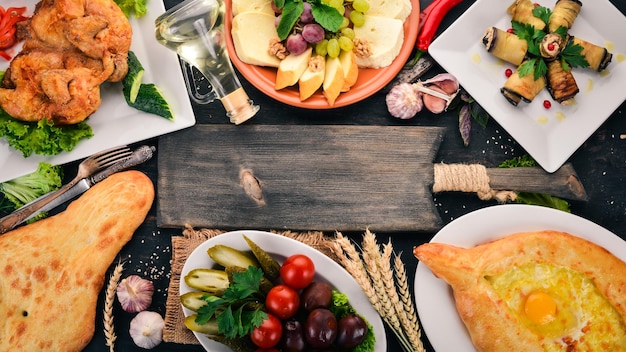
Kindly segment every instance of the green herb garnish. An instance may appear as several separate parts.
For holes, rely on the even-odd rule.
[[[588,62],[582,54],[583,47],[570,41],[563,50],[560,54],[563,67],[565,69],[565,64],[574,68],[578,67],[585,68],[589,66]]]
[[[515,21],[511,21],[513,30],[516,35],[527,42],[528,46],[528,51],[532,56],[529,60],[525,61],[518,69],[518,73],[521,78],[532,73],[535,81],[547,73],[547,66],[541,54],[540,49],[541,42],[547,33],[543,30],[539,30],[530,24]],[[561,51],[558,58],[564,70],[568,71],[573,67],[588,67],[589,65],[582,53],[583,48],[579,45],[567,40],[567,28],[560,26],[554,32],[562,37],[564,41],[567,41],[566,47]],[[532,12],[534,16],[542,20],[545,24],[547,29],[552,11],[548,8],[541,6],[536,6]]]
[[[274,3],[277,8],[282,9],[281,18],[277,30],[278,35],[281,40],[285,40],[292,31],[299,18],[304,10],[304,0],[274,0]],[[326,30],[332,32],[337,32],[343,21],[343,15],[335,8],[324,3],[320,0],[306,0],[311,6],[311,10],[314,20]]]
[[[527,192],[518,192],[515,202],[519,203],[549,207],[568,212],[571,212],[569,203],[563,199],[546,194]],[[537,166],[536,161],[528,155],[524,155],[519,157],[515,157],[504,161],[497,167],[501,168],[526,167],[533,167]]]
[[[200,325],[205,324],[211,319],[215,317],[218,325],[218,331],[223,334],[227,338],[232,339],[246,336],[262,323],[267,318],[267,314],[261,310],[256,303],[265,299],[260,291],[260,283],[263,276],[262,269],[250,266],[246,271],[233,273],[233,279],[228,288],[222,293],[221,297],[209,295],[201,297],[208,303],[198,309],[196,321]]]

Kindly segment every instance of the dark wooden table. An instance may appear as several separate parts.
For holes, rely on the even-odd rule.
[[[361,102],[348,107],[321,111],[309,111],[288,106],[267,97],[242,79],[243,86],[255,103],[261,106],[260,112],[248,124],[276,124],[295,125],[318,124],[352,125],[445,126],[447,130],[435,161],[451,163],[478,163],[488,166],[495,166],[505,160],[526,154],[524,150],[492,118],[484,129],[476,124],[472,129],[470,146],[464,147],[458,132],[458,123],[456,111],[435,115],[422,110],[418,117],[408,120],[397,120],[386,111],[385,93],[381,92]],[[585,202],[571,202],[572,213],[595,222],[626,239],[626,129],[626,123],[623,112],[626,104],[622,104],[610,117],[575,153],[569,160],[574,166],[589,196],[589,200]],[[170,273],[171,237],[181,234],[181,229],[165,229],[156,227],[156,204],[139,230],[119,255],[126,261],[125,274],[137,273],[154,281],[156,290],[151,310],[164,314]],[[481,201],[474,195],[445,193],[435,195],[434,200],[444,225],[465,214],[484,207],[496,205],[495,201]],[[390,237],[396,251],[401,252],[412,283],[417,263],[412,254],[412,248],[431,239],[435,233],[380,233],[373,229],[382,243]],[[116,306],[115,323],[117,335],[116,351],[137,351],[142,349],[135,346],[127,332],[131,316]],[[198,124],[229,124],[222,105],[218,102],[204,106],[193,105]],[[95,335],[85,351],[107,351],[102,328],[103,295],[99,301]],[[158,157],[158,137],[146,142],[157,147],[157,156],[140,168],[156,182]],[[153,351],[204,351],[202,347],[162,343]],[[472,1],[466,1],[450,12],[443,22],[440,31],[448,26],[471,5]],[[388,351],[401,351],[400,347],[392,333],[387,332]],[[626,0],[610,0],[622,13],[626,13]],[[436,66],[426,74],[427,78],[443,70]],[[71,175],[77,164],[69,164],[67,174]],[[165,0],[166,7],[171,7],[178,0]],[[346,234],[358,240],[362,232]],[[424,341],[428,349],[432,350],[425,335]],[[422,8],[431,2],[427,0],[422,3]]]

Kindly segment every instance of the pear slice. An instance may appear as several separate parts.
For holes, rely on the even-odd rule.
[[[344,51],[342,50],[339,56],[341,62],[342,68],[344,75],[344,83],[342,87],[341,92],[346,92],[356,83],[358,76],[358,66],[356,60],[356,54],[352,51]]]
[[[303,53],[296,55],[291,54],[281,61],[278,67],[275,84],[275,89],[279,90],[297,83],[300,78],[307,68],[312,54],[312,48],[308,47]]]
[[[302,75],[299,80],[299,86],[300,100],[303,101],[307,99],[317,91],[321,87],[324,80],[325,74],[325,61],[324,57],[317,55],[312,56],[306,69]]]
[[[323,89],[323,94],[327,100],[330,106],[333,106],[335,101],[341,92],[345,80],[342,66],[339,57],[332,58],[328,57],[326,61],[326,65],[325,72],[324,81],[322,85]]]

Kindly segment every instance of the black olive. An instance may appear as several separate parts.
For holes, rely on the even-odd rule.
[[[305,323],[305,338],[307,343],[314,348],[326,348],[332,345],[337,335],[337,321],[335,316],[330,310],[323,308],[317,308],[312,311],[309,314]]]
[[[338,323],[337,342],[338,345],[343,348],[353,348],[359,345],[364,339],[368,332],[368,327],[364,320],[359,316],[351,314],[340,319]]]
[[[323,282],[313,282],[303,290],[300,297],[301,301],[302,308],[308,311],[318,308],[329,308],[332,301],[332,290],[331,286],[327,283]]]

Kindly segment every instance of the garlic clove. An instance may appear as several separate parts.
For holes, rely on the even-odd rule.
[[[137,275],[130,275],[120,282],[117,288],[117,297],[124,311],[133,313],[142,311],[148,308],[151,304],[154,291],[154,286],[151,281],[144,279]]]
[[[387,95],[386,98],[387,109],[392,116],[402,119],[409,119],[415,116],[423,108],[423,104],[420,92],[414,89],[412,85],[408,83],[402,83],[393,87]]]
[[[436,86],[430,86],[429,89],[438,93],[438,94],[423,94],[423,101],[424,105],[427,109],[433,113],[437,114],[441,113],[447,109],[449,101],[451,101],[450,97],[446,95],[444,91],[440,88]],[[439,94],[444,94],[442,95],[446,97],[444,98],[440,95]]]
[[[455,76],[449,73],[441,73],[427,80],[420,82],[424,85],[434,85],[440,88],[444,92],[448,94],[453,94],[457,92],[460,88],[459,82]]]
[[[161,343],[164,326],[164,320],[159,313],[148,311],[139,312],[132,320],[131,319],[129,333],[135,344],[139,347],[146,349],[151,349]]]

